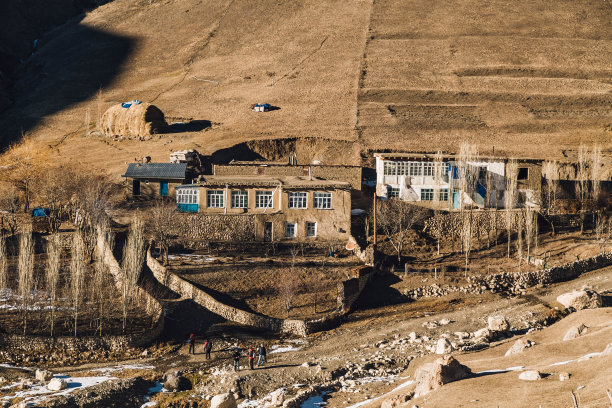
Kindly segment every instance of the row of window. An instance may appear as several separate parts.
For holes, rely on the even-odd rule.
[[[436,163],[430,162],[419,162],[397,161],[383,161],[384,175],[394,175],[417,176],[434,176],[434,170]],[[447,173],[450,166],[448,163],[441,163],[443,175]]]
[[[207,190],[206,202],[207,208],[225,208],[225,197],[224,190]],[[196,188],[182,188],[177,190],[177,204],[198,204],[198,194]],[[308,195],[307,192],[289,192],[288,200],[288,207],[294,209],[306,209],[308,204],[307,199]],[[248,191],[244,190],[231,190],[231,208],[248,208],[249,204]],[[272,208],[273,198],[273,191],[255,191],[255,208],[261,209]],[[332,209],[332,192],[315,192],[313,206],[317,209]]]
[[[420,199],[423,201],[434,201],[434,188],[422,188],[420,194]],[[387,186],[387,198],[398,198],[400,194],[400,189],[397,187]],[[448,188],[443,188],[439,190],[439,194],[438,201],[449,201],[449,192]]]
[[[290,238],[295,238],[297,235],[297,224],[294,222],[285,222],[285,237]],[[306,222],[306,228],[305,233],[306,237],[316,237],[317,233],[317,222]]]

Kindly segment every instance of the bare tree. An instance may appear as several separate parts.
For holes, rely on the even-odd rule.
[[[172,204],[160,200],[156,202],[154,207],[151,209],[148,221],[147,229],[155,243],[159,247],[161,261],[164,265],[168,263],[168,252],[172,237],[170,233],[172,227],[175,208]]]
[[[523,218],[520,213],[516,214],[517,237],[516,245],[517,249],[518,267],[520,271],[522,261],[523,249],[523,238],[524,226],[524,222]]]
[[[16,233],[18,226],[18,214],[20,210],[19,207],[20,207],[16,189],[12,183],[3,183],[0,187],[1,194],[0,195],[0,219],[2,223],[0,226],[0,232],[3,230],[7,230],[12,236]]]
[[[81,234],[78,230],[73,233],[71,252],[70,270],[71,274],[70,286],[73,305],[74,321],[74,336],[77,336],[79,309],[83,295],[83,288],[86,265],[85,264],[85,243]]]
[[[298,278],[295,273],[295,271],[292,267],[291,269],[284,269],[280,274],[278,281],[278,289],[280,297],[282,298],[284,307],[286,312],[286,316],[289,317],[289,314],[292,308],[294,298],[297,294],[297,291],[299,286],[298,282]]]
[[[320,271],[314,271],[311,275],[311,285],[313,293],[313,298],[314,314],[318,313],[317,307],[322,299],[321,298],[326,286],[326,277],[324,272],[325,264],[324,259],[321,263]]]
[[[398,261],[401,261],[401,255],[403,250],[404,244],[409,232],[415,224],[423,221],[427,215],[427,211],[420,207],[409,204],[397,199],[391,199],[386,201],[380,201],[377,213],[377,223],[383,230],[389,241],[395,250],[397,255]]]
[[[462,231],[461,230],[462,244],[463,248],[465,257],[465,269],[464,273],[466,279],[467,278],[467,274],[469,262],[469,258],[472,242],[472,212],[470,211],[468,212],[463,212],[461,219]]]
[[[506,170],[506,183],[504,197],[504,201],[506,220],[506,227],[508,244],[507,249],[507,257],[510,258],[510,250],[512,227],[513,215],[512,211],[516,204],[517,189],[518,165],[517,160],[512,159],[507,163]]]
[[[0,233],[0,292],[8,288],[9,279],[8,278],[8,256],[7,252],[6,239],[4,234]]]
[[[592,190],[592,194],[593,202],[597,203],[601,189],[601,164],[602,160],[601,151],[601,146],[594,144],[593,149],[591,163],[591,174]]]
[[[443,156],[441,151],[437,151],[434,157],[434,181],[435,185],[434,192],[434,199],[437,204],[434,211],[434,219],[438,219],[439,217],[441,203],[440,198],[440,185],[442,181],[443,177],[444,170]],[[440,242],[442,234],[441,228],[434,228],[435,236],[437,243],[437,254],[440,255]]]
[[[588,195],[588,181],[589,177],[588,173],[589,161],[589,153],[587,148],[585,144],[581,143],[579,147],[578,156],[578,170],[577,174],[578,178],[578,194],[581,206],[580,214],[581,224],[581,233],[584,233],[584,220],[586,208],[585,207],[585,202]]]
[[[18,273],[19,277],[18,284],[18,291],[22,299],[23,325],[23,331],[25,335],[27,327],[27,321],[31,298],[31,293],[33,285],[34,261],[34,245],[32,237],[31,225],[30,227],[20,233],[20,243],[18,265]]]
[[[537,212],[532,208],[526,205],[524,209],[525,229],[525,239],[527,250],[527,259],[529,263],[530,258],[530,254],[531,246],[536,240],[537,228]]]
[[[46,276],[45,274],[46,287],[49,298],[51,311],[50,334],[53,338],[54,332],[55,314],[57,295],[57,291],[59,283],[61,263],[61,247],[60,236],[57,234],[53,234],[48,241],[47,247]]]
[[[121,283],[122,293],[123,325],[123,332],[125,330],[127,319],[128,310],[131,301],[132,295],[137,288],[137,283],[140,276],[146,255],[144,229],[144,224],[141,217],[137,215],[132,220],[123,256],[122,269],[122,279]]]

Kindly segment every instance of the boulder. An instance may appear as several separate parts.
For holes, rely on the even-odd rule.
[[[445,354],[449,354],[453,349],[451,342],[448,339],[444,338],[440,338],[437,343],[436,346],[435,352],[440,355]]]
[[[425,364],[418,368],[415,373],[416,388],[415,391],[415,398],[426,394],[433,390],[440,388],[442,385],[472,376],[471,370],[467,367],[461,364],[453,357],[449,355],[445,355],[432,363]]]
[[[474,332],[472,337],[477,341],[490,341],[492,337],[492,333],[490,329],[488,328],[483,328]]]
[[[271,406],[274,407],[281,407],[283,404],[285,397],[285,390],[284,388],[280,388],[271,393]]]
[[[233,395],[229,393],[222,394],[216,395],[211,399],[210,408],[237,408],[236,400]]]
[[[57,378],[52,378],[46,386],[47,389],[51,391],[59,391],[64,389],[67,387],[67,383],[63,379]]]
[[[566,333],[564,337],[563,336],[563,341],[573,340],[574,339],[581,336],[582,335],[587,332],[588,328],[582,323],[579,324],[579,325],[571,327]]]
[[[521,353],[526,349],[532,347],[536,343],[532,341],[527,339],[518,339],[505,354],[505,356],[509,356],[514,354]]]
[[[36,380],[42,383],[46,383],[52,379],[54,374],[50,371],[41,369],[37,369],[35,373],[35,376]]]
[[[493,332],[505,332],[509,330],[510,326],[508,322],[505,318],[504,316],[498,315],[496,316],[489,316],[488,319],[488,328]]]
[[[576,310],[598,308],[602,306],[602,297],[597,292],[587,289],[583,289],[581,290],[575,290],[571,292],[563,294],[557,297],[557,302],[561,303],[566,308],[572,308]]]
[[[568,381],[570,378],[570,374],[566,372],[563,372],[559,373],[559,380],[562,381]]]
[[[529,381],[533,381],[540,380],[542,377],[539,371],[535,370],[528,370],[520,373],[518,378],[521,380]]]
[[[163,385],[164,388],[172,392],[183,391],[191,389],[191,384],[189,380],[182,376],[182,373],[178,372],[174,372],[166,374],[166,380]]]

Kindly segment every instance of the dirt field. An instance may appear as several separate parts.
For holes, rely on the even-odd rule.
[[[37,52],[29,59],[14,90],[15,104],[0,117],[5,139],[19,139],[22,130],[53,147],[55,160],[76,160],[118,175],[134,157],[152,156],[153,161],[167,161],[169,151],[193,147],[206,154],[245,140],[309,136],[356,141],[359,148],[324,161],[359,162],[359,149],[455,150],[463,139],[478,144],[481,152],[522,156],[573,158],[578,142],[601,142],[605,157],[609,149],[611,73],[607,58],[611,50],[610,3],[598,0],[572,2],[522,1],[509,4],[499,1],[483,4],[470,0],[437,2],[417,1],[278,2],[272,1],[140,1],[116,0],[45,35]],[[154,136],[151,140],[118,142],[94,135],[84,136],[86,112],[89,108],[92,121],[111,104],[135,98],[154,103],[172,120],[192,122],[176,133]],[[250,104],[265,101],[281,108],[269,113],[252,113]],[[95,96],[101,87],[101,103]]]

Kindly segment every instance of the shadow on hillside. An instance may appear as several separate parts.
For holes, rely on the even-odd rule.
[[[211,127],[211,122],[208,120],[192,120],[188,122],[179,122],[173,123],[167,126],[163,133],[170,134],[177,133],[194,132],[198,132]]]
[[[376,276],[369,282],[362,292],[355,305],[356,308],[364,310],[376,308],[405,302],[407,301],[406,297],[397,290],[390,286],[400,281],[400,280],[395,274],[383,274],[385,275]]]
[[[188,280],[182,277],[196,287],[215,299],[216,300],[229,306],[243,310],[252,313],[261,315],[261,314],[251,309],[249,305],[243,301],[234,298],[230,296],[199,284],[190,280]]]
[[[0,126],[3,130],[3,136],[0,140],[0,149],[19,139],[23,131],[26,133],[39,124],[46,117],[93,97],[99,89],[103,90],[112,83],[121,72],[124,63],[135,47],[136,39],[120,36],[82,25],[75,19],[42,39],[40,49],[25,62],[19,78],[11,89],[14,101],[13,106],[0,116]],[[95,117],[95,107],[92,106],[92,117]]]

